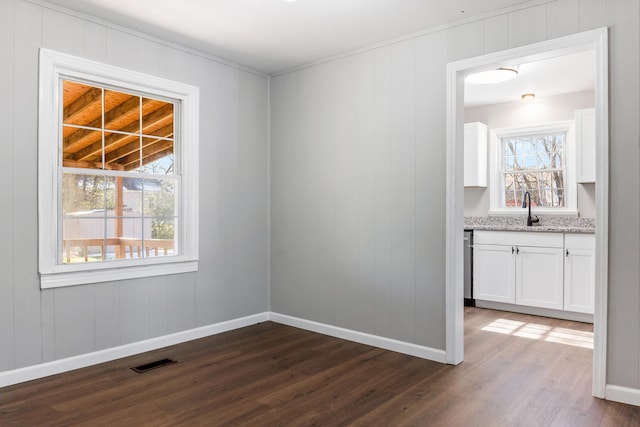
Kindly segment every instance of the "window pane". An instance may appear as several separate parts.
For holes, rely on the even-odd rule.
[[[100,88],[65,80],[63,83],[63,123],[79,126],[84,126],[96,128],[101,128],[102,118],[102,89]]]
[[[169,179],[144,179],[144,205],[145,209],[144,213],[145,217],[152,217],[158,219],[171,219],[175,217],[176,185],[175,180]]]
[[[107,89],[104,96],[105,98],[104,106],[105,112],[105,119],[104,128],[106,129],[128,133],[139,133],[140,129],[140,96]]]
[[[108,169],[115,170],[129,171],[139,169],[140,165],[140,136],[136,134],[128,134],[114,133],[105,139],[105,161]]]
[[[102,217],[91,212],[85,213],[78,212],[64,216],[63,223],[63,263],[92,262],[102,260],[105,230],[105,223],[102,212]]]
[[[113,218],[113,217],[107,219],[107,224],[108,242],[106,259],[139,258],[142,256],[142,240],[143,233],[142,218],[138,217],[131,217],[126,212],[124,217]]]
[[[175,254],[174,242],[175,236],[175,218],[170,219],[166,218],[162,219],[158,218],[149,218],[149,221],[145,220],[144,224],[145,230],[145,236],[151,236],[146,238],[144,242],[145,248],[145,256],[149,257],[162,256],[169,256]]]
[[[143,113],[142,124],[143,134],[149,136],[156,136],[166,138],[173,138],[174,130],[174,107],[173,103],[147,98],[143,98]]]
[[[123,215],[130,216],[142,217],[143,209],[143,178],[125,177],[122,180],[122,189],[123,193],[122,197],[123,201]]]
[[[153,138],[143,138],[142,160],[143,164],[142,171],[145,173],[159,174],[166,175],[174,174],[174,145],[173,140],[168,140]]]
[[[518,207],[522,205],[523,196],[526,191],[530,193],[532,206],[547,207],[564,207],[564,159],[563,155],[565,136],[565,132],[545,135],[520,136],[502,139],[503,145],[503,168],[505,172],[503,185],[505,198],[505,207]],[[511,171],[516,173],[507,173]]]
[[[176,181],[172,179],[145,179],[144,184],[145,228],[145,254],[148,256],[159,256],[172,255],[175,253],[174,242],[175,235],[176,213],[175,207],[176,199]]]
[[[113,180],[97,175],[91,175],[64,173],[62,185],[63,191],[62,201],[63,203],[63,212],[65,215],[78,214],[86,215],[91,214],[96,214],[104,216],[104,210],[113,207]]]
[[[103,134],[101,130],[90,130],[65,126],[63,129],[63,145],[62,149],[63,161],[63,166],[67,167],[71,167],[95,169],[102,169],[102,136]],[[107,133],[106,137],[110,137]]]

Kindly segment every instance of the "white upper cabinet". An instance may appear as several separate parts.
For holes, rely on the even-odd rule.
[[[464,124],[464,187],[487,187],[487,142],[488,128],[484,123],[476,122]]]
[[[581,183],[595,183],[596,179],[595,167],[596,163],[596,149],[595,112],[594,108],[575,110],[576,151],[576,182]]]

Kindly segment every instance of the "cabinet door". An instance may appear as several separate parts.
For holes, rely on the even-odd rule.
[[[488,129],[485,124],[478,122],[466,123],[464,126],[464,187],[487,187],[487,137]]]
[[[564,309],[568,311],[580,312],[593,314],[594,310],[595,278],[595,240],[594,236],[586,235],[568,235],[567,233],[565,247],[565,270],[564,293]]]
[[[562,248],[531,247],[518,247],[516,258],[516,304],[562,310],[563,306],[563,268],[564,260]]]
[[[590,109],[576,110],[575,115],[576,143],[576,181],[579,183],[595,183],[596,148],[595,109],[590,107]]]
[[[474,244],[474,298],[481,300],[508,303],[515,303],[514,282],[515,275],[514,266],[514,256],[513,252],[515,248],[511,246]]]

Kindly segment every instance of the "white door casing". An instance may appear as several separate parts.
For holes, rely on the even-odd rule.
[[[609,175],[608,130],[608,38],[607,27],[601,28],[451,63],[447,66],[447,127],[446,224],[446,359],[448,363],[455,364],[462,363],[464,356],[463,275],[463,238],[464,216],[463,158],[464,90],[464,76],[469,73],[522,63],[537,61],[593,48],[596,54],[595,110],[596,114],[596,179],[598,186],[596,197],[596,244],[593,379],[593,396],[605,398],[606,380],[608,245],[608,179]]]

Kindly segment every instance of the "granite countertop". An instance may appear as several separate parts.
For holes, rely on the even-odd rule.
[[[464,225],[466,229],[481,230],[504,231],[548,232],[581,233],[595,233],[595,219],[591,218],[559,217],[541,217],[540,222],[532,226],[526,226],[526,216],[511,217],[513,216],[492,216],[490,217],[465,217]]]

